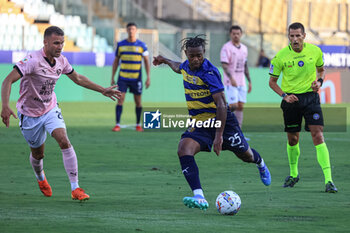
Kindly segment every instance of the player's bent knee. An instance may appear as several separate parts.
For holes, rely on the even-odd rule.
[[[182,138],[179,143],[178,148],[178,156],[180,157],[186,155],[194,155],[200,151],[200,144],[196,141],[191,138]]]
[[[294,146],[294,145],[298,144],[299,140],[299,135],[297,134],[292,133],[288,133],[288,143],[290,146]]]
[[[314,144],[314,145],[318,145],[323,143],[324,141],[324,139],[323,134],[318,134],[314,136],[312,136],[312,137]]]
[[[247,151],[243,153],[235,153],[237,157],[241,159],[244,162],[250,163],[254,162],[254,159],[252,154],[248,151]]]
[[[310,131],[314,145],[316,145],[320,144],[324,142],[323,130],[323,126],[313,125],[309,125]]]
[[[124,99],[120,99],[122,98],[118,99],[118,103],[117,104],[119,105],[123,105],[124,101]]]
[[[70,141],[66,138],[61,138],[57,140],[58,143],[61,149],[69,149],[67,148],[71,147]]]
[[[294,145],[298,144],[298,138],[291,138],[288,140],[288,144],[291,146],[296,146]]]
[[[192,149],[187,147],[183,146],[180,145],[177,152],[179,158],[180,157],[187,155],[194,155],[194,153]]]
[[[233,103],[235,104],[230,104],[229,107],[231,112],[234,112],[237,108],[237,103]]]
[[[43,159],[44,157],[44,145],[43,143],[40,147],[36,148],[34,148],[30,147],[31,151],[31,153],[32,157],[38,160]]]
[[[239,106],[234,110],[239,111],[243,111],[243,106]]]
[[[125,97],[125,93],[123,96],[122,94],[118,100],[118,103],[116,104],[121,105],[123,105]]]
[[[313,138],[323,138],[323,133],[320,131],[316,131],[318,132],[311,132],[312,139]]]
[[[240,159],[245,162],[250,163],[254,162],[251,156],[245,156]]]
[[[36,159],[36,160],[40,160],[44,158],[44,154],[40,153],[33,153],[32,151],[32,157]]]
[[[71,147],[71,145],[69,141],[67,142],[63,142],[60,144],[60,148],[63,149],[67,149]]]
[[[179,158],[180,157],[181,157],[188,154],[189,153],[185,153],[187,152],[185,149],[181,148],[179,148],[177,152]]]

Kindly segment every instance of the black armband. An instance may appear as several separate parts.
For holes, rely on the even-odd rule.
[[[323,85],[323,81],[325,81],[321,78],[320,77],[317,81],[321,83],[321,87]]]

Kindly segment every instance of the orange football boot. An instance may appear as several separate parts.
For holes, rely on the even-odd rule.
[[[112,129],[112,131],[117,132],[121,131],[120,130],[120,127],[121,126],[117,125]]]
[[[142,127],[139,125],[136,126],[136,131],[141,132],[143,132],[144,131]]]
[[[71,195],[73,200],[77,200],[84,201],[88,200],[90,197],[89,195],[85,193],[85,191],[81,188],[76,188],[76,189],[72,191]]]
[[[43,181],[38,181],[39,187],[41,191],[45,196],[50,197],[52,196],[52,190],[48,182],[47,183],[46,175],[45,178]]]

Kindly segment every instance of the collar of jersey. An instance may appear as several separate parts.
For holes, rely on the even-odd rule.
[[[291,44],[290,42],[288,46],[291,51],[297,54],[298,54],[302,53],[305,48],[306,48],[306,44],[304,41],[303,46],[303,50],[301,51],[300,52],[300,53],[295,52],[292,47]]]

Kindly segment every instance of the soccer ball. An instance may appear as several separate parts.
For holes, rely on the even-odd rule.
[[[225,215],[235,215],[239,211],[241,204],[241,200],[238,194],[232,191],[225,191],[221,193],[220,193],[217,198],[216,201],[216,207],[219,213]]]

